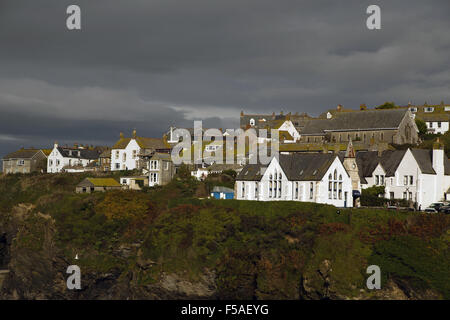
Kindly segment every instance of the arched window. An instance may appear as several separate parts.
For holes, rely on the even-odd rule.
[[[336,169],[335,169],[332,176],[331,172],[328,177],[328,198],[331,199],[342,199],[342,174],[339,174],[339,180],[338,178],[338,174]]]
[[[332,190],[333,186],[332,182],[333,178],[332,179],[332,174],[330,173],[328,177],[329,182],[328,183],[328,198],[331,199],[332,199]]]
[[[278,178],[278,198],[281,198],[282,190],[282,175],[283,174],[279,173]]]
[[[273,177],[271,173],[269,176],[269,198],[272,198],[273,190]]]

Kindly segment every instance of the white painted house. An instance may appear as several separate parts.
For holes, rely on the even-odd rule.
[[[125,138],[122,132],[120,134],[120,138],[112,148],[111,153],[111,171],[141,169],[140,160],[139,156],[147,155],[158,150],[168,148],[162,139],[158,138],[152,138],[138,137],[136,133],[134,129],[132,138]]]
[[[295,127],[291,120],[284,120],[286,121],[282,122],[280,126],[277,126],[273,129],[277,129],[279,133],[280,139],[281,137],[280,142],[285,143],[294,143],[300,140],[301,137],[299,132],[298,131]]]
[[[235,198],[241,200],[276,201],[292,201],[313,202],[334,205],[338,207],[353,207],[352,190],[352,181],[337,154],[310,153],[298,154],[280,154],[278,160],[275,156],[268,166],[253,164],[246,165],[238,175],[236,179],[235,190]]]
[[[423,209],[427,207],[432,203],[444,200],[447,191],[450,187],[450,162],[444,152],[443,148],[437,146],[432,150],[421,149],[391,150],[385,151],[381,153],[375,152],[357,152],[357,161],[361,179],[361,185],[363,189],[368,187],[377,186],[385,186],[385,197],[392,199],[404,199],[415,203]]]
[[[439,134],[437,133],[444,134],[448,131],[449,131],[449,121],[444,121],[440,120],[432,121],[430,120],[425,122],[429,133]]]
[[[48,157],[47,162],[47,173],[72,172],[78,172],[91,171],[91,168],[94,163],[99,160],[100,150],[94,149],[75,147],[71,148],[67,147],[60,147],[56,142],[53,149]]]

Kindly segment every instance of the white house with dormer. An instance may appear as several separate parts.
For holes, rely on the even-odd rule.
[[[338,155],[327,153],[299,153],[297,154],[280,154],[278,160],[275,156],[268,165],[252,164],[247,164],[237,176],[235,186],[235,198],[239,200],[278,201],[296,201],[322,203],[343,207],[353,207],[352,188],[352,180]]]
[[[84,172],[88,166],[92,165],[99,160],[100,151],[96,149],[83,148],[79,147],[60,147],[56,142],[50,154],[47,159],[47,173],[56,173],[73,170],[74,167],[78,168],[78,172]]]
[[[147,156],[158,150],[162,150],[168,147],[161,138],[152,138],[138,137],[134,129],[132,138],[125,138],[122,132],[120,134],[120,138],[112,148],[111,153],[111,171],[125,170],[142,169],[143,167],[141,164],[140,157]]]
[[[438,144],[431,150],[423,149],[389,150],[381,152],[358,152],[356,157],[360,173],[362,189],[374,186],[385,186],[385,197],[391,199],[404,199],[415,203],[423,209],[429,206],[430,204],[444,200],[448,189],[450,188],[450,161],[446,156],[443,148]]]

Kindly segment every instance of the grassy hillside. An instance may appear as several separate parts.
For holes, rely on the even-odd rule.
[[[84,272],[99,273],[116,272],[119,276],[116,281],[132,282],[134,291],[155,286],[167,274],[177,275],[192,283],[201,280],[208,271],[214,272],[215,297],[221,299],[259,299],[384,298],[366,289],[367,265],[378,264],[382,272],[382,288],[393,282],[411,297],[419,297],[429,291],[442,298],[450,299],[450,216],[363,209],[341,209],[339,215],[335,207],[310,203],[278,202],[258,202],[227,200],[198,200],[193,196],[206,186],[190,179],[174,180],[170,185],[143,191],[115,191],[91,194],[74,194],[74,186],[86,176],[60,174],[55,175],[34,175],[8,176],[0,178],[0,229],[9,222],[18,204],[29,203],[33,205],[24,217],[10,248],[17,253],[40,252],[43,256],[53,254],[46,251],[49,246],[49,224],[54,235],[51,239],[60,255],[70,262],[77,253],[81,259],[76,262]]]

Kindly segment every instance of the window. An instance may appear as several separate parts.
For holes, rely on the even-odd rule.
[[[381,176],[377,175],[375,177],[375,184],[378,185],[379,185],[380,181],[379,179],[380,177]]]
[[[23,160],[18,160],[17,163],[18,166],[23,166],[25,163],[25,161]]]
[[[390,199],[394,199],[394,192],[390,192]]]
[[[412,192],[409,192],[409,200],[412,200]]]
[[[158,170],[159,168],[159,161],[157,160],[151,160],[150,163],[150,170]]]
[[[408,185],[408,177],[406,174],[404,177],[404,185]]]
[[[155,184],[158,183],[158,173],[151,173],[150,176],[150,182]]]
[[[414,179],[412,175],[408,178],[410,178],[410,185],[413,185]]]
[[[334,182],[333,184],[334,188],[333,193],[333,199],[337,199],[337,182]]]
[[[279,173],[278,180],[278,198],[281,198],[282,188],[282,177],[281,173]]]
[[[332,199],[332,185],[333,187],[332,176],[330,172],[328,179],[329,177],[328,190],[328,198],[331,199]]]
[[[126,160],[126,153],[123,153],[122,156],[122,161],[125,162]]]
[[[137,150],[133,150],[132,154],[132,158],[135,159],[137,156]]]
[[[438,128],[441,128],[441,122],[437,122]]]
[[[246,197],[245,196],[245,184],[246,183],[242,182],[241,195],[242,198]]]
[[[407,192],[403,192],[403,199],[405,199],[406,201],[407,197]]]
[[[297,182],[295,182],[295,199],[298,199],[299,195],[299,183]]]
[[[49,160],[49,165],[52,166],[53,164],[53,160]]]
[[[313,199],[314,190],[314,186],[313,182],[310,182],[310,199]]]
[[[250,119],[250,124],[251,126],[255,126],[255,119],[251,118],[253,119]]]
[[[385,176],[383,175],[380,176],[381,180],[381,185],[384,185],[385,183]]]
[[[328,185],[328,198],[331,199],[342,199],[342,176],[340,173],[339,177],[339,181],[338,179],[337,170],[334,170],[334,172],[332,176],[331,172],[328,177],[329,180]]]
[[[417,107],[412,107],[411,106],[410,111],[414,113],[415,112],[417,112]]]
[[[255,182],[255,191],[254,189],[255,193],[255,198],[257,198],[258,194],[258,182]]]
[[[272,174],[270,174],[269,179],[269,198],[272,198],[273,190],[273,178]]]
[[[115,154],[115,158],[118,159],[119,159],[119,150],[116,150]]]
[[[433,112],[434,111],[434,107],[426,107],[425,110],[425,112]]]
[[[60,159],[56,160],[56,164],[57,166],[60,165],[60,160],[58,160]]]

